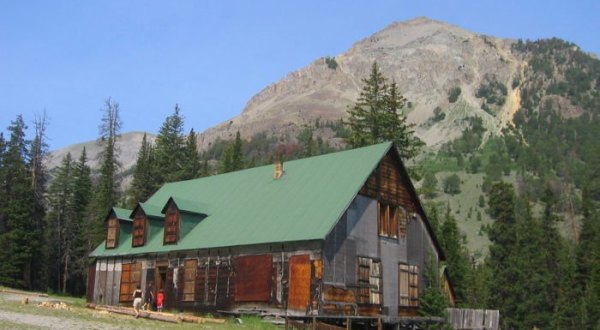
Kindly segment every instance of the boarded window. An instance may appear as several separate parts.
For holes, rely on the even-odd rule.
[[[119,238],[119,221],[116,216],[117,215],[111,214],[110,218],[107,221],[107,229],[106,244],[106,248],[115,248],[117,245]]]
[[[372,259],[373,258],[358,257],[358,302],[364,304],[382,304],[382,276],[381,261]]]
[[[396,218],[397,216],[399,234],[402,239],[406,238],[407,229],[407,225],[408,221],[407,214],[402,208],[397,208],[396,211]]]
[[[256,302],[266,302],[270,301],[272,288],[272,276],[273,268],[271,255],[259,255],[257,256],[242,256],[235,259],[236,282],[235,295],[235,302],[242,302],[249,301]]]
[[[397,239],[398,237],[398,218],[401,211],[397,207],[387,204],[379,202],[378,205],[378,232],[379,236]]]
[[[122,264],[121,280],[119,300],[121,302],[130,302],[134,300],[132,295],[135,290],[137,286],[141,284],[141,263],[128,263]]]
[[[177,244],[179,237],[179,231],[180,215],[179,210],[174,206],[176,205],[170,204],[165,215],[165,223],[164,240],[164,244]]]
[[[133,220],[133,231],[132,246],[135,247],[142,246],[145,244],[146,234],[147,218],[145,214],[140,209],[136,214]]]
[[[188,259],[190,260],[185,260],[184,265],[183,293],[183,301],[195,301],[195,289],[198,260],[196,259]]]
[[[404,307],[418,307],[419,305],[418,270],[417,266],[408,265],[404,264],[399,264],[399,298],[399,306]]]

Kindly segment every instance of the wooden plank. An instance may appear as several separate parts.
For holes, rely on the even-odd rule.
[[[289,260],[289,281],[288,304],[288,308],[300,310],[304,311],[307,310],[310,298],[311,270],[311,264],[309,255],[298,255],[296,256],[292,256]]]
[[[94,298],[95,281],[96,269],[96,262],[88,266],[87,291],[86,289],[86,299],[88,302],[92,302]]]
[[[235,302],[266,302],[270,301],[271,295],[273,266],[271,255],[256,255],[254,256],[240,256],[235,259],[235,268],[236,272],[235,287]]]

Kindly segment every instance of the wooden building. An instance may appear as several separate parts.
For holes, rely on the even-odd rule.
[[[219,311],[261,310],[289,315],[415,316],[417,312],[424,282],[423,273],[429,254],[440,263],[443,255],[405,169],[392,143],[378,145],[293,161],[275,167],[267,166],[187,181],[166,184],[144,203],[140,203],[132,210],[113,208],[106,217],[106,240],[90,254],[94,264],[89,268],[88,301],[102,304],[131,304],[132,292],[138,284],[144,288],[151,285],[154,291],[163,289],[166,295],[166,308],[204,312]],[[440,272],[449,301],[455,301],[446,270]]]

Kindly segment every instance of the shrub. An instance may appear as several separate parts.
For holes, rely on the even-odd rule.
[[[457,86],[458,87],[453,87],[448,93],[448,101],[451,103],[455,103],[460,95],[461,93],[461,88]]]

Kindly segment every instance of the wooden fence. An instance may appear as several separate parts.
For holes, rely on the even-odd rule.
[[[448,322],[454,330],[499,330],[499,323],[500,315],[498,310],[468,309],[447,308]]]

